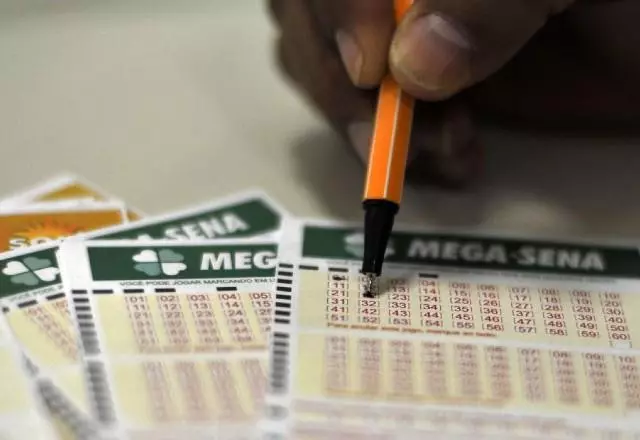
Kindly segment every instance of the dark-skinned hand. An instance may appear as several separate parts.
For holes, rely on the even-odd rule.
[[[331,124],[348,141],[363,160],[367,158],[376,101],[376,89],[385,74],[391,72],[404,90],[418,99],[411,145],[408,177],[453,186],[465,184],[479,173],[482,155],[475,128],[478,120],[536,130],[549,129],[586,134],[599,132],[620,133],[640,126],[640,0],[417,0],[398,26],[394,23],[393,0],[269,0],[269,7],[280,32],[277,44],[279,62],[284,72]]]

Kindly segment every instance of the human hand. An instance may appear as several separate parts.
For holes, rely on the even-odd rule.
[[[417,0],[396,30],[393,18],[393,0],[270,0],[270,9],[281,32],[277,47],[281,68],[339,132],[351,143],[362,160],[366,161],[376,100],[375,88],[389,69],[404,90],[422,100],[417,103],[407,176],[452,185],[464,184],[477,174],[481,160],[481,151],[473,124],[475,119],[540,129],[587,130],[636,128],[640,126],[640,28],[636,23],[640,13],[640,1],[631,0]]]

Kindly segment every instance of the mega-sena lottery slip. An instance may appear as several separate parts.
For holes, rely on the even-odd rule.
[[[387,264],[378,294],[367,296],[364,277],[359,273],[363,249],[363,233],[352,225],[292,220],[286,224],[276,276],[274,320],[270,351],[270,384],[267,415],[262,425],[266,438],[281,439],[378,438],[382,439],[435,438],[595,438],[639,438],[640,424],[636,416],[640,403],[639,301],[640,256],[636,248],[404,231],[394,233],[387,251]]]
[[[257,422],[260,418],[266,378],[267,336],[271,315],[271,290],[278,246],[271,242],[242,241],[201,243],[94,241],[67,240],[61,247],[60,258],[64,282],[83,349],[83,375],[88,392],[91,411],[108,438],[146,439],[211,438],[247,439],[256,437]]]

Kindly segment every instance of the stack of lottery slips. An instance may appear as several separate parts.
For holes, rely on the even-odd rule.
[[[637,246],[566,242],[415,230],[398,224],[388,246],[384,274],[375,296],[367,294],[360,271],[364,242],[360,225],[293,218],[262,191],[250,191],[160,216],[147,217],[82,179],[64,176],[0,203],[0,244],[10,251],[0,254],[0,367],[9,378],[0,402],[0,439],[232,440],[443,439],[640,439],[640,253]],[[61,211],[102,210],[106,203],[118,207],[119,216],[80,225],[81,216],[56,217]],[[19,217],[23,212],[38,210],[39,217]]]
[[[115,305],[116,316],[86,310],[105,289],[93,287],[93,279],[75,277],[79,267],[78,250],[66,252],[61,247],[65,240],[48,240],[46,244],[23,247],[0,255],[0,294],[6,319],[48,407],[58,438],[177,438],[185,435],[208,439],[218,426],[223,438],[248,438],[255,429],[258,415],[257,397],[264,384],[266,347],[264,337],[270,318],[270,291],[275,261],[275,243],[285,211],[260,191],[250,191],[174,213],[92,230],[88,228],[76,233],[69,247],[77,250],[84,243],[114,243],[102,260],[103,266],[114,266],[120,257],[115,243],[125,246],[146,245],[121,264],[131,266],[135,276],[110,285],[113,296],[105,302],[125,300],[124,313]],[[159,405],[158,391],[171,397],[171,405],[178,405],[182,394],[183,406],[162,408],[138,406],[143,396],[131,388],[126,373],[122,383],[96,382],[93,375],[95,348],[85,336],[89,325],[109,344],[109,337],[98,326],[111,321],[114,328],[130,325],[115,337],[131,336],[130,346],[116,345],[114,351],[106,350],[99,360],[103,370],[110,371],[112,361],[132,360],[132,349],[139,352],[140,364],[130,372],[135,376],[148,368],[160,375],[148,377],[152,386],[146,395],[148,404]],[[227,244],[229,252],[220,257],[210,254],[215,272],[208,280],[204,270],[192,278],[189,270],[204,263],[185,265],[190,251],[183,247],[188,242],[196,245],[192,253],[210,248],[214,240],[237,238],[241,241]],[[234,391],[239,399],[234,407],[223,405],[213,398],[194,405],[190,392],[197,383],[213,387],[226,386],[229,403]],[[163,301],[172,298],[178,302],[158,304],[155,311],[141,312],[128,308],[131,301],[142,301],[134,309],[156,301],[160,293]],[[240,250],[250,236],[262,239],[257,256]],[[85,207],[97,201],[85,199],[68,201]],[[87,281],[88,286],[64,283],[66,279]],[[178,251],[166,246],[153,250],[156,243],[176,244]],[[237,274],[237,279],[217,275],[221,270]],[[86,298],[75,298],[73,291],[87,290]],[[202,357],[207,352],[218,355],[221,359]],[[177,286],[194,295],[189,297],[176,290]],[[247,270],[255,263],[261,268],[258,272]],[[89,315],[97,319],[90,324],[85,321]],[[106,394],[102,384],[115,394]],[[132,413],[130,402],[137,402]],[[232,265],[237,271],[226,271]]]
[[[261,429],[265,439],[386,439],[640,439],[640,253],[637,246],[546,241],[465,234],[437,233],[397,227],[388,245],[383,279],[375,296],[368,296],[360,270],[363,253],[363,234],[359,225],[287,219],[280,245],[270,350],[269,386]]]
[[[43,245],[74,234],[127,223],[139,219],[142,215],[138,210],[128,207],[123,201],[84,179],[71,174],[61,174],[24,191],[0,200],[0,252],[27,250],[32,246]],[[19,391],[12,392],[8,391],[1,394],[1,401],[6,404],[0,406],[0,438],[12,439],[17,438],[72,438],[68,423],[57,414],[49,412],[51,408],[41,404],[41,393],[33,396],[35,414],[39,416],[43,423],[30,422],[25,425],[34,427],[21,433],[22,415],[13,412],[12,403],[24,406],[26,400]],[[18,286],[33,287],[38,283],[34,280],[53,280],[57,275],[57,270],[51,267],[55,265],[55,257],[47,261],[29,260],[34,266],[28,267],[23,264],[15,263],[1,267],[0,294],[4,312],[9,312],[12,295],[21,295]],[[32,378],[36,370],[35,365],[21,356],[16,364],[19,372],[26,377],[29,384],[37,385]],[[0,368],[11,369],[8,359],[4,358]],[[48,426],[40,434],[35,427],[39,425]],[[17,343],[10,330],[7,334]],[[24,351],[18,342],[19,353]],[[19,384],[21,379],[16,379],[14,383]],[[9,378],[7,383],[13,383]]]

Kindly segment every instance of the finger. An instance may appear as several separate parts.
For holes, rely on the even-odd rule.
[[[640,107],[637,100],[640,90],[626,87],[615,77],[591,70],[587,66],[563,63],[567,72],[559,75],[549,69],[532,68],[522,71],[527,66],[531,66],[528,61],[516,67],[511,65],[470,91],[474,112],[490,123],[509,125],[514,128],[541,129],[587,133],[607,132],[611,134],[627,135],[638,131],[638,120],[640,120]],[[531,76],[534,71],[540,76]]]
[[[563,10],[571,4],[573,0],[417,0],[400,25],[393,39],[390,51],[390,67],[395,77],[409,93],[426,100],[439,100],[447,98],[470,86],[483,80],[507,63],[547,21],[549,17]]]
[[[640,29],[637,22],[637,17],[640,17],[640,3],[636,0],[619,0],[614,2],[592,4],[588,3],[578,3],[571,13],[567,20],[578,37],[586,45],[591,49],[591,56],[598,61],[598,65],[604,68],[630,89],[634,91],[637,100],[639,87],[637,79],[640,75],[640,58],[637,53],[640,46]]]
[[[468,185],[476,179],[481,172],[483,155],[481,146],[478,140],[478,134],[465,96],[460,96],[442,103],[435,103],[417,102],[412,137],[411,160],[407,168],[407,180],[413,183],[422,184],[436,183],[442,186],[457,188]]]
[[[571,12],[551,21],[507,66],[482,83],[471,89],[468,95],[476,113],[491,121],[518,127],[595,133],[600,132],[627,132],[637,126],[640,115],[640,107],[637,103],[640,96],[640,87],[633,81],[626,82],[622,80],[622,71],[633,76],[634,69],[629,66],[618,69],[615,58],[599,52],[598,46],[585,41],[582,35],[575,30],[585,25],[578,19],[583,17],[582,10],[587,11],[586,4],[579,3]],[[599,27],[599,34],[606,43],[609,33],[617,33],[623,24],[623,20],[614,20],[608,28],[601,22],[592,24],[594,28]],[[640,33],[631,30],[625,34],[631,39]],[[604,20],[608,13],[603,10],[600,16]],[[615,47],[609,47],[615,53]]]
[[[353,132],[353,144],[361,157],[366,158],[368,150],[368,137],[371,135],[366,133],[366,126],[371,127],[375,97],[373,92],[360,90],[353,86],[336,51],[325,40],[307,2],[298,0],[279,0],[287,5],[281,5],[279,14],[281,34],[278,44],[279,64],[283,71],[293,82],[306,98],[312,103],[337,131],[346,136]]]
[[[287,0],[289,5],[281,7],[279,16],[282,34],[278,42],[278,52],[279,64],[283,71],[339,133],[349,142],[363,163],[367,163],[373,128],[373,116],[376,99],[375,92],[360,90],[353,86],[336,52],[321,43],[323,36],[309,11],[302,2],[295,0]],[[448,119],[441,104],[428,104],[418,103],[410,153],[411,162],[407,171],[408,180],[454,185],[464,181],[458,176],[470,174],[460,170],[458,158],[464,154],[446,153],[464,151],[463,147],[473,138],[463,126],[460,118],[445,125],[443,121]]]
[[[388,69],[388,54],[391,40],[395,27],[393,11],[393,0],[309,0],[311,5],[313,14],[317,19],[322,34],[333,46],[337,48],[350,78],[354,85],[367,88],[377,86]]]

